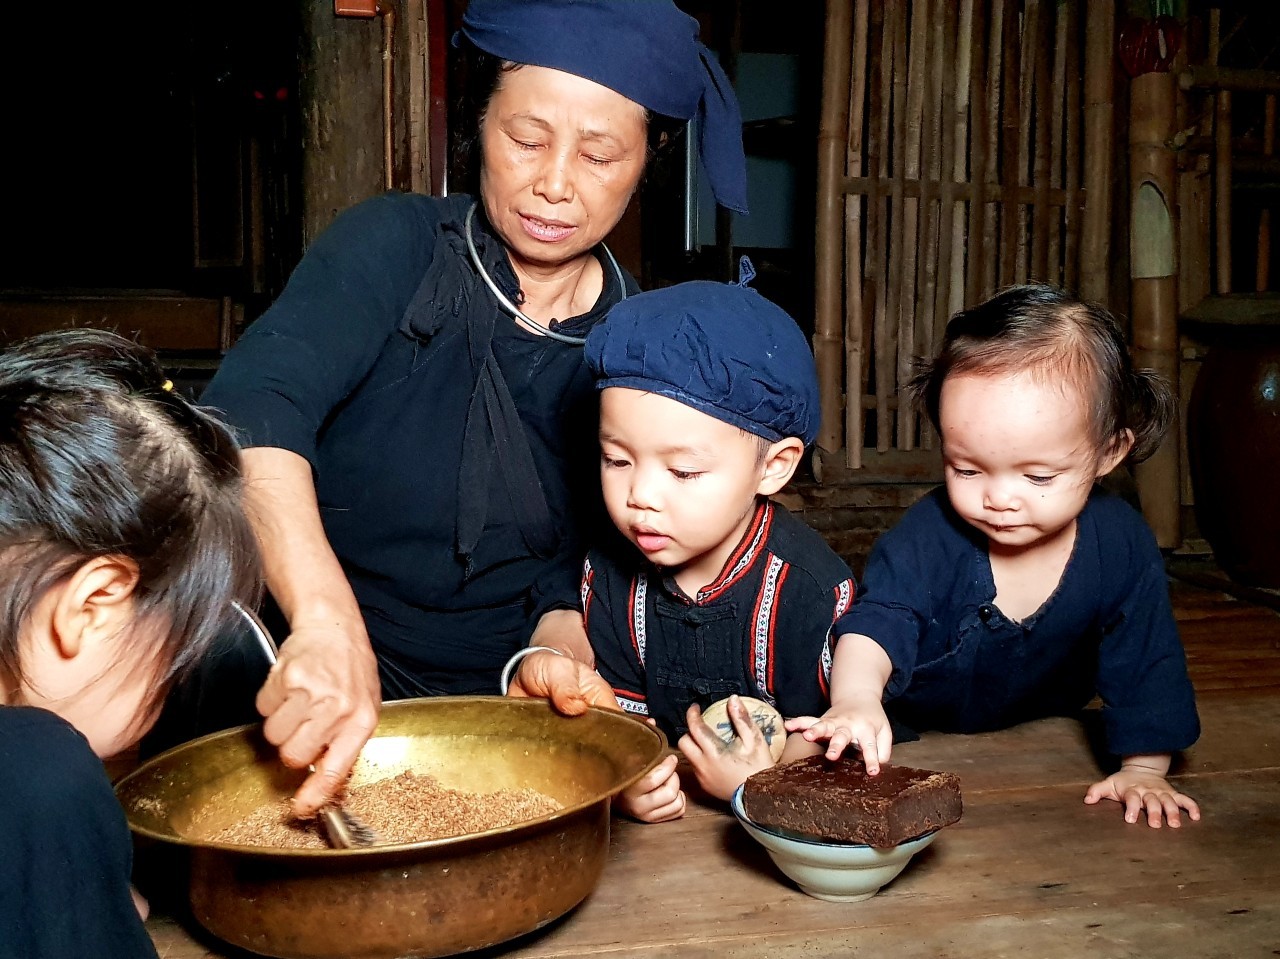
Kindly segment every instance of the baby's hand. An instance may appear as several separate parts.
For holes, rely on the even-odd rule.
[[[678,747],[693,768],[700,784],[707,793],[727,801],[748,776],[775,764],[764,736],[737,695],[729,697],[727,712],[737,737],[728,745],[703,721],[700,707],[696,704],[689,707],[686,717],[689,732],[679,740]]]
[[[841,702],[833,704],[821,717],[803,716],[786,720],[785,727],[789,732],[801,732],[805,740],[812,742],[822,739],[829,740],[826,757],[833,760],[838,758],[847,746],[854,745],[860,748],[869,775],[879,774],[881,763],[890,760],[893,740],[892,730],[878,695],[868,693],[850,696]]]
[[[618,797],[618,806],[621,811],[641,821],[652,823],[677,819],[683,816],[686,806],[686,797],[681,789],[676,769],[679,759],[673,754],[666,757]]]
[[[1150,771],[1131,768],[1123,768],[1108,778],[1089,787],[1084,800],[1086,804],[1093,804],[1105,799],[1119,802],[1123,805],[1126,822],[1135,823],[1145,808],[1148,825],[1153,828],[1160,828],[1166,819],[1171,828],[1181,827],[1181,811],[1185,809],[1191,820],[1200,820],[1200,809],[1193,799],[1177,791],[1162,777]]]

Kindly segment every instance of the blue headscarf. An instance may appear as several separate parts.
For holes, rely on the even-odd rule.
[[[815,360],[804,333],[785,311],[744,284],[755,274],[743,257],[744,279],[737,285],[697,280],[631,296],[612,307],[605,320],[591,329],[583,352],[599,388],[626,387],[665,396],[772,442],[788,437],[800,437],[807,446],[816,439],[821,415]]]
[[[654,112],[683,120],[697,119],[700,131],[699,151],[717,201],[729,209],[747,214],[746,165],[742,144],[742,122],[736,97],[726,75],[710,52],[698,40],[698,22],[682,12],[669,0],[470,0],[460,32],[478,48],[501,59],[560,70],[603,85]]]

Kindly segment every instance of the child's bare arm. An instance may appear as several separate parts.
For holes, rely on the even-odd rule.
[[[1172,829],[1180,827],[1182,810],[1186,811],[1191,821],[1200,820],[1199,806],[1193,799],[1175,790],[1166,779],[1171,759],[1169,754],[1127,756],[1123,759],[1121,769],[1104,780],[1089,787],[1084,800],[1087,804],[1093,804],[1105,799],[1116,801],[1123,805],[1126,822],[1136,823],[1145,810],[1148,826],[1160,828],[1166,820]]]
[[[871,638],[860,634],[843,634],[837,641],[832,670],[830,708],[820,717],[805,716],[787,720],[786,727],[789,732],[799,732],[810,742],[822,739],[829,740],[826,757],[837,759],[848,745],[857,745],[861,751],[869,773],[878,774],[881,762],[889,760],[892,749],[892,731],[882,704],[883,693],[892,671],[892,663],[882,647]]]

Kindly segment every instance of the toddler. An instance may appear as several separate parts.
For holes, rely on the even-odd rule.
[[[1193,693],[1169,600],[1164,563],[1153,536],[1137,511],[1095,484],[1125,460],[1137,462],[1154,451],[1173,419],[1169,389],[1152,373],[1133,369],[1122,333],[1109,313],[1048,286],[1013,287],[950,320],[940,354],[917,373],[912,389],[940,435],[946,485],[912,507],[872,548],[858,600],[838,624],[831,707],[823,717],[798,717],[785,724],[810,740],[830,739],[827,754],[834,758],[850,743],[859,747],[872,774],[890,757],[895,725],[900,739],[924,729],[969,733],[1001,728],[1039,717],[1074,714],[1098,695],[1108,748],[1120,758],[1120,770],[1087,788],[1085,802],[1118,801],[1128,822],[1180,825],[1182,811],[1198,820],[1198,806],[1166,781],[1172,753],[1190,746],[1200,734]]]
[[[236,614],[232,602],[253,603],[258,595],[258,570],[253,536],[240,511],[239,453],[227,429],[177,394],[149,351],[111,333],[70,329],[34,337],[0,352],[0,725],[0,952],[27,957],[136,957],[156,955],[129,887],[133,844],[101,760],[132,746],[154,721],[165,694]]]
[[[745,285],[693,282],[628,297],[589,333],[584,350],[600,391],[601,480],[607,512],[620,536],[595,548],[587,558],[582,586],[583,610],[599,676],[623,710],[652,719],[677,744],[706,793],[726,800],[748,775],[773,763],[767,744],[737,696],[746,695],[774,704],[785,717],[826,708],[833,624],[852,602],[852,574],[819,536],[769,498],[789,481],[819,426],[816,368],[806,338],[788,314]],[[621,798],[623,810],[647,822],[677,818],[685,802],[671,755]],[[701,709],[727,696],[738,739],[727,747],[701,719]],[[541,652],[521,666],[525,684],[538,669],[571,668]],[[799,735],[786,742],[783,761],[819,751]],[[587,666],[576,663],[570,685],[594,681]]]

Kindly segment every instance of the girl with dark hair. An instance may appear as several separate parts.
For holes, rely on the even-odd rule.
[[[1153,452],[1174,418],[1169,387],[1151,372],[1134,369],[1121,330],[1110,314],[1050,286],[1028,285],[1009,289],[950,320],[939,356],[920,367],[912,389],[940,435],[946,486],[921,500],[872,549],[857,601],[839,622],[829,712],[787,722],[813,740],[828,738],[831,758],[854,743],[874,775],[894,744],[926,728],[972,734],[1047,716],[1076,714],[1098,695],[1108,749],[1119,759],[1119,769],[1088,788],[1084,802],[1118,801],[1128,822],[1180,826],[1182,811],[1198,820],[1199,806],[1166,780],[1173,753],[1191,745],[1200,735],[1194,696],[1170,604],[1162,555],[1140,514],[1096,483],[1125,460],[1136,462]]]
[[[130,894],[131,840],[101,761],[135,744],[155,719],[166,693],[234,621],[234,602],[255,603],[260,590],[254,535],[241,511],[239,453],[230,433],[220,422],[178,395],[148,350],[111,333],[70,329],[31,338],[0,353],[0,657],[0,936],[6,955],[136,957],[156,954]]]

